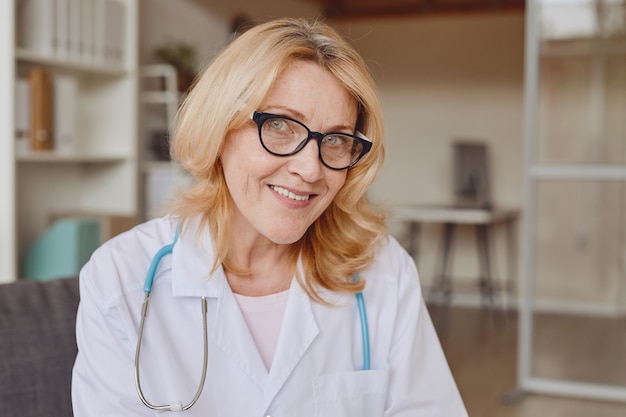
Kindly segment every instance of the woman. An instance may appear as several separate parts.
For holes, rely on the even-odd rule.
[[[373,82],[360,56],[327,25],[296,19],[281,19],[252,28],[229,45],[204,72],[181,108],[173,137],[172,152],[195,181],[180,195],[170,216],[145,223],[101,246],[81,272],[81,301],[77,322],[78,355],[73,374],[73,401],[76,416],[154,415],[147,406],[162,405],[197,416],[466,416],[465,411],[425,307],[413,261],[385,231],[384,216],[369,204],[364,194],[381,169],[384,156],[381,108]],[[144,278],[155,253],[169,245],[174,249],[157,266],[143,333],[140,329]],[[203,380],[203,316],[207,321],[207,375]],[[137,377],[134,370],[138,343]]]

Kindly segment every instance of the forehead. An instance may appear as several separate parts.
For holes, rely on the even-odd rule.
[[[280,72],[261,104],[261,110],[265,111],[278,110],[286,111],[289,116],[297,117],[305,122],[322,122],[340,125],[346,125],[354,127],[357,116],[357,102],[345,86],[328,70],[311,61],[298,60],[290,63]]]

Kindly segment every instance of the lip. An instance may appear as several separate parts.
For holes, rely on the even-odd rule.
[[[282,201],[286,202],[290,205],[295,205],[301,207],[309,204],[317,195],[312,193],[308,192],[287,187],[281,186],[275,184],[271,184],[267,187],[269,187],[273,194],[279,198]]]

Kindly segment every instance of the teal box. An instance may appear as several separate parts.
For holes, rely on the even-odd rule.
[[[73,218],[65,218],[56,221],[28,250],[25,256],[23,267],[23,276],[28,279],[40,281],[47,281],[53,279],[77,276],[81,268],[89,259],[94,250],[101,244],[101,222],[97,219]]]

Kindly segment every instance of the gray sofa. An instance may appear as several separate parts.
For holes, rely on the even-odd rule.
[[[44,282],[23,281],[7,284],[0,284],[0,415],[4,417],[40,417],[44,416],[65,417],[72,417],[71,398],[71,371],[77,351],[75,339],[75,320],[79,300],[78,279],[73,277]]]

